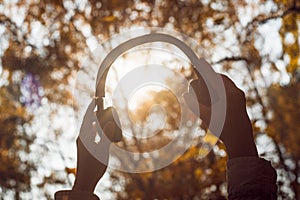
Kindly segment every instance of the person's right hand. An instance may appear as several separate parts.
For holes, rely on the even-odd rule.
[[[224,126],[220,136],[220,140],[225,144],[227,153],[229,157],[229,159],[237,157],[246,156],[257,156],[257,150],[254,141],[253,136],[253,132],[251,123],[246,111],[246,100],[244,92],[237,87],[228,77],[222,74],[218,74],[222,79],[224,84],[226,95],[227,105],[226,112],[226,116]],[[185,93],[183,97],[191,110],[196,114],[195,108],[192,108],[192,105],[199,105],[200,115],[199,117],[203,120],[205,127],[209,127],[209,125],[211,118],[211,106],[213,106],[210,100],[209,92],[205,83],[200,74],[195,70],[195,73],[201,78],[192,81],[189,86],[195,91],[197,98],[198,103],[195,103],[195,100],[190,93]]]

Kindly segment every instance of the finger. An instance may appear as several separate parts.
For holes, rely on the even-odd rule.
[[[222,78],[224,85],[229,88],[229,87],[232,88],[237,88],[237,87],[233,81],[227,76],[223,74],[220,74]]]
[[[244,104],[246,101],[245,93],[239,88],[236,85],[228,76],[222,74],[221,76],[225,87],[227,97],[231,98],[231,101],[236,101],[241,104]]]
[[[96,144],[95,142],[92,146],[92,147],[91,151],[93,156],[99,161],[99,165],[100,163],[102,164],[106,166],[107,166],[109,157],[109,148],[114,136],[115,128],[115,124],[112,122],[110,121],[104,125],[103,130],[100,131],[104,132],[104,134],[102,133],[101,135],[100,142]]]
[[[108,123],[112,123],[113,127],[114,125],[113,132],[108,129],[108,131],[107,131],[100,132],[100,137],[107,137],[113,142],[117,142],[121,141],[122,137],[122,132],[120,122],[118,115],[116,111],[113,107],[110,107],[102,111],[97,112],[97,118],[101,129],[100,130],[104,128],[104,126]],[[104,132],[104,134],[102,133]]]
[[[90,104],[89,104],[85,114],[84,119],[87,121],[93,121],[94,119],[95,102],[93,99]]]
[[[207,68],[211,68],[211,67],[204,59],[200,59],[199,62],[199,67],[204,68],[202,67]],[[201,69],[196,66],[194,66],[194,72],[197,76],[198,79],[203,79],[201,74],[199,73],[203,70]]]
[[[200,81],[201,81],[201,79],[208,84],[215,87],[217,83],[218,82],[216,82],[212,80],[216,80],[218,76],[218,73],[215,72],[210,64],[205,61],[206,60],[202,58],[201,60],[200,58],[198,65],[194,66],[194,71]],[[202,76],[205,75],[205,77]],[[208,80],[209,82],[209,83],[207,82]],[[209,81],[210,80],[212,81]]]
[[[103,134],[102,132],[101,136],[100,141],[99,143],[94,143],[91,147],[90,152],[94,158],[98,161],[98,165],[101,164],[105,166],[109,165],[108,164],[109,154],[109,148],[114,136],[115,128],[115,124],[111,121],[110,121],[106,123],[101,131],[105,133]]]
[[[210,107],[207,106],[198,102],[196,98],[190,93],[185,93],[183,96],[187,105],[192,112],[196,115],[201,118],[206,126],[208,126],[210,122],[211,112],[211,111]],[[200,111],[201,112],[197,113],[199,109]]]
[[[94,125],[96,124],[94,124],[96,120],[96,119],[94,111],[95,106],[94,101],[90,101],[92,102],[89,104],[83,119],[80,130],[79,137],[89,144],[87,145],[92,145],[92,143],[94,143],[97,130]]]
[[[87,136],[83,137],[77,138],[77,144],[78,152],[81,152],[81,155],[86,155],[81,159],[89,159],[90,156],[94,157],[101,162],[102,162],[106,163],[107,159],[107,155],[109,148],[110,143],[111,145],[111,139],[109,138],[113,137],[114,129],[114,125],[112,122],[108,122],[104,127],[102,131],[108,134],[101,134],[106,136],[105,137],[101,137],[99,142],[96,143],[95,140],[96,133],[95,130],[97,130],[96,125],[92,125],[93,129],[88,131],[91,133],[91,132],[95,133],[92,137],[88,138]]]
[[[103,142],[101,141],[106,141],[106,139],[108,143],[109,142],[113,141],[116,127],[115,128],[115,123],[111,122],[113,121],[108,121],[104,126],[102,131],[105,133],[100,135],[102,135],[100,142],[101,143]]]
[[[204,79],[200,78],[202,79],[198,79],[191,81],[189,89],[189,91],[193,90],[196,94],[199,102],[207,106],[209,106],[212,104],[216,103],[219,99],[219,94],[217,94],[217,90],[210,85],[209,85],[210,83],[204,81]],[[214,101],[213,103],[211,102]]]
[[[206,106],[202,104],[199,104],[200,110],[200,117],[206,127],[208,128],[210,123],[211,117],[211,108]]]
[[[198,102],[208,106],[212,105],[211,104],[211,100],[209,91],[203,79],[196,79],[198,80],[194,80],[190,83],[189,92],[189,93],[194,92],[196,92],[195,93],[197,97]],[[192,89],[193,91],[191,91]]]

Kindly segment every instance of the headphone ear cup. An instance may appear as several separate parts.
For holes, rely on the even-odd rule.
[[[111,111],[112,115],[112,119],[115,124],[115,132],[113,142],[120,142],[122,139],[122,129],[118,114],[115,108],[113,107],[108,107],[111,108],[112,112]]]
[[[114,125],[113,133],[108,133],[110,132],[104,133],[111,141],[112,142],[118,142],[122,140],[122,132],[119,117],[114,107],[109,107],[104,110],[100,111],[97,111],[97,119],[101,127],[104,127],[108,122],[112,122]],[[100,136],[101,138],[101,135]]]

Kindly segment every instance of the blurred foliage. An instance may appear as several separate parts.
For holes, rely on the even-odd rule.
[[[192,199],[196,197],[199,199],[225,199],[226,191],[226,185],[224,181],[225,177],[225,170],[226,158],[218,156],[212,152],[208,155],[206,159],[197,159],[197,155],[199,154],[199,149],[195,147],[192,147],[179,159],[166,168],[151,173],[135,174],[125,174],[126,180],[126,184],[122,190],[129,192],[117,192],[117,199]],[[120,178],[116,175],[112,175],[112,179],[116,185]]]
[[[299,123],[299,112],[295,112],[294,109],[299,107],[299,102],[300,104],[299,98],[300,84],[298,81],[297,84],[291,84],[287,86],[282,87],[275,85],[269,88],[270,106],[275,107],[272,113],[272,120],[270,120],[267,132],[274,139],[283,143],[286,148],[287,152],[293,154],[298,160],[300,157],[300,149],[298,146],[300,139],[297,134],[300,128],[300,127],[293,125]],[[282,126],[281,123],[285,124],[285,126]],[[286,98],[287,95],[290,98]]]
[[[9,101],[9,99],[4,97],[9,97],[11,94],[8,87],[1,87],[0,90],[1,96],[0,100],[1,104],[0,111],[0,125],[1,129],[0,140],[0,148],[1,146],[0,157],[1,162],[0,169],[0,183],[1,187],[13,189],[17,191],[23,188],[27,190],[30,189],[26,186],[30,185],[30,170],[35,169],[33,161],[28,160],[22,156],[17,156],[20,152],[24,152],[29,153],[30,149],[29,148],[35,138],[36,137],[27,135],[23,127],[22,126],[30,120],[23,107],[18,103],[14,101]]]
[[[30,132],[31,120],[34,115],[34,109],[45,101],[51,104],[71,105],[72,100],[71,85],[74,74],[78,70],[84,56],[91,53],[91,43],[96,42],[101,43],[110,36],[130,27],[164,27],[182,32],[198,41],[208,53],[208,61],[234,77],[242,77],[248,99],[248,105],[257,137],[267,134],[275,147],[274,151],[262,153],[272,160],[279,173],[279,196],[283,199],[300,199],[299,174],[300,157],[299,134],[299,21],[300,3],[296,0],[260,0],[255,3],[251,1],[193,0],[103,0],[73,1],[49,0],[43,1],[27,0],[0,1],[0,28],[4,30],[0,39],[0,52],[2,68],[0,90],[0,163],[0,193],[12,192],[16,199],[20,199],[22,192],[31,191],[32,175],[39,163],[30,156],[33,151],[30,147],[36,140],[36,135]],[[199,159],[201,148],[196,146],[187,151],[183,156],[167,168],[151,173],[141,174],[111,173],[111,179],[116,187],[111,188],[118,199],[224,199],[226,195],[225,172],[226,156],[223,152],[224,147],[220,144],[204,159]],[[260,34],[260,28],[273,21],[280,21],[281,27],[278,32],[281,38],[282,53],[274,59],[269,53],[265,53],[256,43],[259,39],[266,40],[269,36]],[[44,187],[45,183],[54,184],[63,184],[53,175],[46,175],[40,187]],[[241,15],[245,14],[250,7],[254,11],[245,25],[241,19]],[[223,56],[215,58],[215,50],[221,47],[226,51]],[[175,117],[167,120],[173,129],[177,129]],[[176,102],[168,105],[173,111]],[[282,81],[285,73],[288,77],[288,81]],[[248,75],[238,74],[246,69]],[[258,9],[267,5],[272,9]],[[279,61],[284,64],[284,69],[278,65]],[[45,197],[50,198],[49,194],[45,190]],[[164,95],[154,97],[157,101]],[[151,142],[148,146],[155,145],[159,143]],[[65,170],[70,174],[75,170]],[[163,142],[166,135],[159,142]],[[267,69],[268,75],[264,74]]]

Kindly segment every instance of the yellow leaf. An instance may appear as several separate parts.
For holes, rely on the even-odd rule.
[[[107,16],[102,18],[102,21],[109,22],[110,22],[114,21],[116,17],[112,15],[113,16]]]
[[[202,174],[202,170],[199,168],[197,168],[194,172],[196,178],[199,179],[200,179]]]
[[[206,135],[204,136],[203,141],[206,143],[210,143],[208,144],[214,145],[218,140],[218,138],[214,135],[213,134],[213,133],[208,130]]]
[[[72,174],[76,175],[76,168],[70,168],[66,167],[65,170],[68,174]]]

